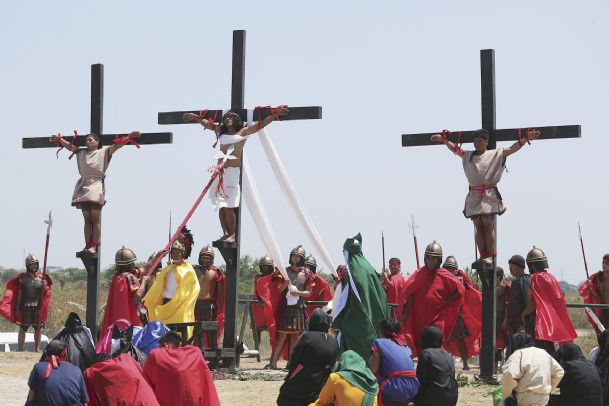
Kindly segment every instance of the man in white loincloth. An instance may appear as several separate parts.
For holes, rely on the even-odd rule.
[[[84,235],[86,244],[83,252],[94,254],[100,244],[101,228],[101,209],[106,202],[104,182],[105,176],[111,157],[116,151],[127,143],[134,142],[141,134],[137,130],[130,133],[127,137],[117,138],[112,146],[105,148],[99,148],[99,135],[91,133],[86,136],[85,148],[79,148],[68,142],[59,135],[51,136],[50,141],[72,152],[76,157],[80,179],[77,181],[72,199],[72,206],[83,211],[84,223]]]
[[[490,263],[496,255],[495,248],[495,238],[494,215],[505,213],[506,207],[498,190],[497,185],[505,168],[506,158],[521,149],[525,143],[539,138],[540,132],[536,130],[529,130],[525,136],[508,148],[488,150],[489,132],[481,128],[474,133],[474,151],[465,151],[446,138],[445,134],[435,134],[431,136],[431,141],[445,144],[454,154],[462,158],[463,168],[469,184],[469,191],[465,201],[464,216],[473,220],[476,231],[475,239],[480,253],[479,260]]]
[[[223,240],[228,243],[236,243],[236,214],[234,209],[240,206],[240,173],[241,159],[245,142],[249,136],[254,134],[275,120],[289,112],[287,106],[279,106],[273,109],[271,114],[262,120],[249,126],[244,126],[243,121],[237,113],[230,111],[223,115],[221,126],[216,126],[213,121],[208,120],[200,115],[189,113],[183,115],[184,121],[198,121],[204,128],[212,130],[216,133],[217,141],[223,154],[228,154],[229,149],[232,145],[235,149],[229,154],[236,159],[229,159],[225,162],[222,176],[217,177],[210,191],[210,196],[215,208],[219,210],[219,218],[224,235],[218,240]],[[218,166],[222,161],[222,157],[218,161]],[[222,183],[219,183],[222,178]]]

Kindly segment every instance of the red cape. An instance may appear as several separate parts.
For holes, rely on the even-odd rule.
[[[481,333],[482,305],[482,294],[474,288],[470,278],[462,270],[458,270],[458,277],[462,277],[469,287],[465,287],[463,304],[461,308],[461,316],[466,327],[469,331],[470,335],[466,336],[464,340],[468,356],[471,357],[478,355],[480,351],[480,345],[479,341]],[[445,339],[444,348],[449,352],[457,356],[461,356],[457,341],[449,338]]]
[[[317,274],[313,274],[313,277],[315,285],[313,286],[311,296],[305,300],[316,301],[331,301],[333,297],[333,293],[331,288],[325,278]],[[307,306],[306,309],[308,319],[315,309],[324,307],[323,306],[318,306]]]
[[[271,347],[274,352],[277,342],[277,338],[276,321],[279,316],[279,310],[283,294],[277,289],[281,282],[276,277],[276,272],[268,275],[262,276],[255,281],[254,288],[254,298],[259,299],[265,304],[261,309],[257,304],[253,304],[254,308],[254,316],[256,320],[256,327],[266,326],[269,334]],[[281,353],[282,358],[287,359],[288,355],[287,345]]]
[[[189,406],[193,405],[208,406],[220,406],[219,400],[211,373],[199,348],[192,346],[186,346],[174,349],[162,348],[153,350],[146,361],[143,371],[144,375],[150,383],[161,406]]]
[[[386,293],[387,299],[387,303],[399,304],[400,300],[403,291],[407,282],[400,272],[399,274],[389,276],[390,281],[388,283],[386,279],[382,279],[382,286]],[[401,320],[403,310],[403,306],[398,305],[393,312],[395,312],[394,319]]]
[[[579,289],[580,296],[582,296],[584,303],[589,304],[602,304],[602,298],[597,294],[600,290],[600,284],[603,277],[603,271],[599,271],[592,275],[589,280],[586,280]],[[601,323],[605,324],[606,320],[603,320],[602,313],[602,309],[596,308],[597,309],[592,309],[601,322]],[[600,332],[596,325],[589,316],[586,311],[586,314],[589,322],[595,330],[597,335],[601,333]],[[605,328],[608,328],[609,326],[605,325]]]
[[[21,285],[18,280],[27,273],[24,272],[17,275],[6,283],[6,290],[4,296],[0,302],[0,315],[12,323],[21,324],[17,319],[14,311],[18,294],[21,289]],[[42,294],[41,301],[38,312],[39,321],[42,323],[46,323],[48,317],[48,313],[51,297],[51,288],[53,283],[48,273],[41,275],[46,281],[46,289]]]
[[[413,357],[421,351],[421,334],[423,329],[428,326],[434,326],[442,330],[445,341],[451,335],[455,325],[459,309],[463,303],[464,285],[452,273],[442,268],[435,271],[430,271],[425,266],[416,271],[407,281],[400,303],[400,307],[404,307],[410,297],[414,299],[406,322],[402,321],[402,332],[409,342],[414,342]],[[444,299],[456,291],[460,292],[459,298],[446,305]]]
[[[549,341],[561,344],[567,342],[572,342],[577,336],[567,312],[564,296],[557,281],[553,275],[548,272],[538,272],[531,275],[530,286],[531,296],[534,301],[536,306],[535,317],[535,339]]]
[[[130,283],[124,274],[120,274],[114,276],[110,285],[101,330],[101,336],[99,342],[106,342],[105,335],[113,333],[109,327],[119,320],[126,320],[132,325],[138,326],[141,325],[138,315],[135,292],[133,289],[134,285]],[[110,348],[101,348],[97,347],[98,352],[105,352],[109,353]]]
[[[89,401],[88,405],[93,406],[132,405],[137,406],[158,406],[159,404],[152,388],[143,376],[141,366],[129,354],[123,354],[118,357],[93,364],[83,372],[87,391],[89,397]]]

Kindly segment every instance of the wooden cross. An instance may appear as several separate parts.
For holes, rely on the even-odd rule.
[[[93,64],[91,68],[91,103],[90,132],[97,134],[100,138],[99,147],[106,145],[111,145],[116,137],[122,137],[129,134],[103,134],[103,64]],[[97,319],[99,304],[99,276],[101,252],[101,247],[99,246],[95,255],[89,256],[77,252],[76,256],[82,260],[87,272],[87,291],[86,324],[92,331],[93,337],[97,337]],[[160,133],[144,133],[137,139],[137,143],[142,145],[155,144],[171,144],[173,136],[171,132],[162,132]],[[57,146],[49,140],[49,136],[44,137],[28,138],[22,138],[22,148],[26,149],[35,148],[56,148]],[[78,147],[85,145],[86,135],[78,135],[74,141],[74,145]],[[69,142],[73,141],[74,136],[65,136],[64,139]]]
[[[236,328],[238,295],[239,267],[241,232],[241,203],[236,210],[237,224],[237,243],[230,245],[223,242],[214,242],[214,246],[219,249],[226,262],[227,284],[225,306],[225,325],[221,355],[225,367],[229,367],[234,365],[239,366],[239,350],[244,338],[240,336],[238,343],[235,336]],[[248,110],[244,109],[245,52],[245,30],[234,30],[233,36],[231,99],[231,110],[239,115],[245,124],[247,121]],[[319,106],[305,107],[297,107],[289,106],[289,114],[281,117],[281,121],[311,119],[321,119],[323,109]],[[199,124],[193,121],[186,122],[183,118],[184,113],[191,113],[198,114],[205,109],[200,108],[196,110],[167,112],[158,112],[158,124]],[[224,110],[216,110],[207,110],[206,119],[220,124]],[[253,121],[261,120],[271,114],[270,108],[254,110]]]
[[[482,331],[480,361],[480,377],[485,380],[494,381],[495,365],[495,340],[496,326],[495,280],[496,258],[494,258],[493,263],[486,265],[480,262],[476,262],[471,266],[478,271],[481,277],[483,302],[482,315]],[[481,93],[482,115],[482,128],[489,132],[488,149],[496,149],[496,141],[519,141],[518,129],[496,129],[495,88],[494,49],[481,50]],[[541,133],[540,139],[577,138],[581,137],[581,129],[580,125],[533,127]],[[434,145],[443,145],[432,142],[430,138],[433,133],[424,133],[420,134],[402,134],[402,147]],[[460,142],[465,143],[472,143],[474,131],[462,131]],[[455,134],[450,141],[457,142]],[[526,125],[522,134],[526,135]],[[496,215],[495,218],[495,234],[496,232]],[[460,131],[452,132],[457,135]]]

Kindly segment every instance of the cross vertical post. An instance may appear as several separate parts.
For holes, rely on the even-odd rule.
[[[495,359],[496,337],[496,300],[495,296],[496,286],[496,257],[493,257],[493,262],[489,264],[479,261],[473,263],[472,268],[477,270],[481,279],[482,301],[482,325],[480,363],[480,378],[486,381],[494,381],[496,365]],[[481,88],[481,113],[482,129],[489,131],[488,149],[496,149],[496,141],[518,141],[518,128],[506,129],[496,129],[496,118],[495,71],[494,67],[495,55],[493,49],[480,50]],[[541,134],[540,140],[566,138],[579,138],[581,134],[581,127],[577,125],[535,127]],[[402,134],[402,147],[436,145],[429,138],[435,133],[420,133],[418,134]],[[461,131],[461,143],[472,143],[475,130]],[[494,215],[495,243],[494,251],[497,252],[497,215]]]

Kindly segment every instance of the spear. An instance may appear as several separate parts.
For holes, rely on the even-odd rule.
[[[45,249],[43,265],[43,274],[46,274],[47,266],[47,260],[48,252],[50,237],[50,233],[52,225],[52,220],[51,211],[49,211],[49,213],[48,220],[45,220],[44,223],[47,224],[47,231],[46,236]]]
[[[172,213],[170,209],[169,218],[169,222],[168,237],[168,241],[171,241],[171,237],[172,219]],[[171,255],[169,252],[168,257],[167,265],[170,265],[171,261]]]
[[[579,236],[582,252],[585,268],[587,279],[590,279],[585,253],[583,240],[580,223],[578,221],[578,226]]]
[[[386,269],[385,252],[385,243],[383,231],[381,231],[382,237],[382,272],[384,273]]]
[[[418,250],[418,246],[416,234],[416,229],[420,227],[415,223],[414,217],[413,213],[411,216],[411,220],[409,223],[409,228],[412,232],[414,245],[416,259],[417,265],[417,269],[421,268],[420,267],[419,257]]]

